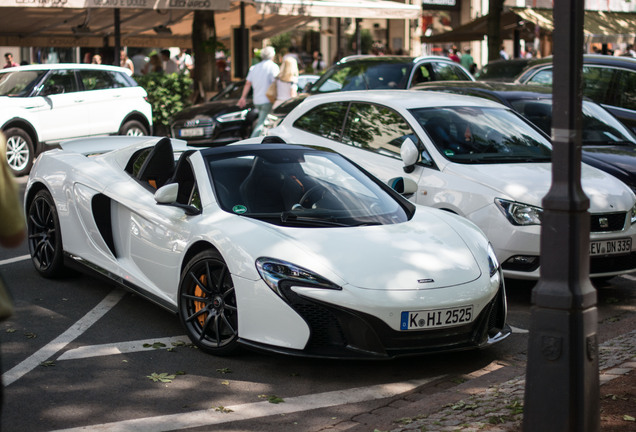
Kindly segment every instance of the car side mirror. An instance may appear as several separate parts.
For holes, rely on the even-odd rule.
[[[155,201],[160,205],[168,205],[179,208],[183,209],[187,215],[196,215],[201,213],[201,211],[195,207],[190,205],[179,203],[178,204],[177,200],[179,188],[179,183],[170,183],[160,188],[155,192],[154,197]]]
[[[412,179],[407,177],[399,177],[391,179],[387,182],[389,186],[397,192],[401,194],[406,196],[411,195],[417,192],[418,186],[416,182]]]
[[[154,197],[155,201],[159,204],[172,204],[176,202],[178,195],[179,186],[178,183],[170,183],[160,188],[155,192]]]
[[[405,172],[409,173],[413,171],[415,165],[419,158],[419,153],[418,149],[416,145],[411,138],[406,138],[402,144],[400,150],[401,158],[403,162],[404,166],[403,168]]]

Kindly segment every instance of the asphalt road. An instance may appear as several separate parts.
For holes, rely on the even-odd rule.
[[[16,250],[0,250],[0,274],[13,293],[16,306],[16,316],[0,324],[0,341],[5,399],[0,426],[3,432],[76,430],[151,431],[175,430],[222,431],[316,431],[344,422],[349,418],[364,412],[378,400],[400,394],[444,377],[449,380],[463,374],[475,374],[525,358],[530,315],[531,284],[509,281],[507,287],[509,306],[509,323],[514,329],[513,335],[501,343],[486,350],[407,358],[388,361],[333,361],[287,357],[248,351],[233,357],[216,357],[205,354],[190,346],[177,317],[143,299],[95,278],[79,274],[58,280],[43,279],[33,270],[25,244]],[[636,305],[636,274],[613,279],[599,290],[599,332],[601,341],[634,328]]]

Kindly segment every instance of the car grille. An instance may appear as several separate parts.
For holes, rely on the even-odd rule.
[[[591,219],[590,232],[603,232],[620,231],[624,229],[626,221],[626,215],[625,211],[620,213],[602,214],[592,214]]]

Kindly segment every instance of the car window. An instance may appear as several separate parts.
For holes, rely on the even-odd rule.
[[[608,102],[611,106],[612,105],[631,110],[636,110],[636,72],[627,70],[620,70],[616,80],[617,86]]]
[[[335,68],[328,70],[318,82],[311,88],[312,92],[325,92],[354,90],[377,89],[405,88],[410,70],[409,64],[403,63],[354,62],[350,64],[346,64],[339,68]]]
[[[129,173],[132,177],[137,178],[140,170],[143,164],[151,152],[153,148],[149,147],[138,151],[131,157],[125,169],[125,171]]]
[[[400,147],[403,141],[409,136],[417,144],[417,139],[413,131],[406,121],[396,112],[384,106],[366,103],[352,103],[346,121],[342,141],[346,144],[375,152],[398,159],[400,159]]]
[[[0,96],[19,97],[25,97],[29,95],[40,81],[46,70],[35,70],[33,71],[7,72],[0,74]]]
[[[128,86],[126,81],[122,78],[117,76],[118,74],[109,71],[95,70],[82,70],[80,73],[81,79],[85,90],[97,90],[113,88],[119,88]]]
[[[337,103],[328,103],[314,108],[306,113],[294,122],[293,126],[298,129],[308,132],[330,139],[339,140],[343,125],[348,102],[339,102]]]
[[[539,85],[546,86],[552,86],[552,68],[550,67],[541,70],[528,79],[527,84]]]
[[[497,108],[459,107],[414,108],[410,111],[425,131],[439,152],[451,161],[461,163],[541,162],[549,161],[551,156],[550,141],[510,110]]]
[[[462,70],[460,66],[452,63],[438,62],[432,62],[431,66],[433,70],[433,79],[437,81],[464,80],[470,80],[470,77]]]
[[[613,82],[617,71],[613,68],[593,66],[583,66],[583,95],[598,103],[604,103],[607,101],[612,83]]]
[[[50,95],[68,93],[76,92],[78,89],[74,71],[72,70],[53,70],[47,77],[40,94],[45,95]]]

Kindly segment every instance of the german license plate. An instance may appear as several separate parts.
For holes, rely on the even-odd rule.
[[[204,129],[202,128],[194,128],[190,129],[181,129],[179,132],[179,136],[182,137],[190,137],[203,136],[204,134]]]
[[[631,252],[632,248],[632,238],[623,238],[621,239],[608,240],[594,241],[590,242],[590,256],[609,255],[626,254]]]
[[[447,327],[461,325],[472,321],[473,317],[473,305],[454,308],[414,311],[405,311],[401,312],[401,330],[412,330]]]

